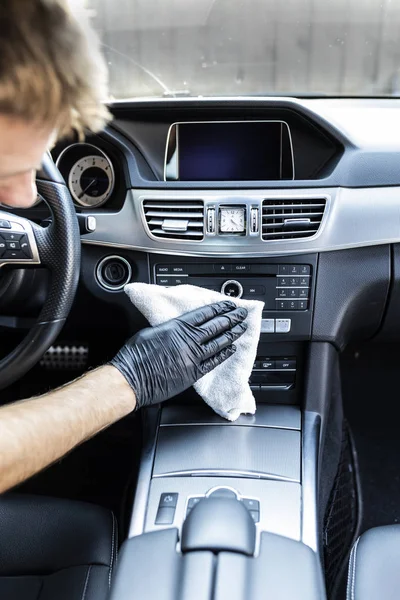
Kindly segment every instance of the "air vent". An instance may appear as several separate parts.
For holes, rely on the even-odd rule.
[[[326,198],[314,198],[312,199],[268,199],[263,201],[262,210],[262,239],[266,241],[276,240],[299,239],[310,237],[317,233],[323,217],[326,205]]]
[[[152,235],[158,238],[175,240],[200,241],[204,238],[204,202],[201,200],[161,199],[162,200],[145,200],[143,206],[147,225]]]

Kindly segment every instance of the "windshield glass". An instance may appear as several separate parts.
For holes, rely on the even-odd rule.
[[[196,96],[248,95],[341,96],[400,96],[400,2],[396,0],[82,0],[92,23],[100,36],[110,72],[110,93],[112,98]]]

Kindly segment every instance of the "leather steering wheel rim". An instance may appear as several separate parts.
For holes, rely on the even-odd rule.
[[[42,164],[43,170],[38,174],[37,181],[38,191],[50,209],[52,216],[51,224],[46,229],[26,219],[18,218],[18,222],[28,231],[33,232],[33,241],[36,246],[34,255],[37,259],[33,263],[51,269],[51,282],[49,291],[37,321],[17,347],[0,361],[0,389],[4,389],[20,378],[36,364],[58,336],[65,322],[73,303],[79,279],[81,251],[80,233],[75,209],[68,189],[61,175],[50,156],[46,154]],[[1,218],[16,220],[14,214],[1,211]]]

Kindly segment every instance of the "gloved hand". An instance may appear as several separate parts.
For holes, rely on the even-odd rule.
[[[232,355],[237,349],[232,343],[243,334],[247,327],[243,322],[247,315],[247,309],[237,308],[233,302],[223,301],[218,303],[199,308],[155,327],[146,328],[135,335],[124,345],[111,362],[124,376],[135,393],[138,408],[161,402],[181,393],[203,376]]]

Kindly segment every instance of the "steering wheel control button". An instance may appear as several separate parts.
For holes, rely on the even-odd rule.
[[[5,254],[4,254],[3,258],[7,259],[11,259],[26,260],[26,255],[20,250],[6,250]]]
[[[291,329],[291,319],[276,319],[275,325],[276,331],[276,333],[289,333]]]
[[[7,241],[13,241],[11,242],[20,241],[24,234],[11,232],[1,232],[1,237]]]
[[[228,280],[222,285],[221,289],[221,293],[226,295],[227,296],[237,298],[241,298],[243,294],[243,288],[241,284],[237,281],[235,280]]]
[[[0,219],[0,229],[11,229],[11,224],[10,222],[6,220]]]
[[[160,498],[159,507],[165,507],[176,508],[178,499],[178,493],[163,493]]]
[[[169,525],[173,523],[175,514],[175,508],[171,507],[160,507],[158,509],[155,521],[155,525]]]
[[[7,241],[6,244],[7,249],[14,250],[20,250],[20,243],[17,241],[13,242]]]
[[[261,324],[261,333],[275,333],[275,320],[273,319],[262,319]]]
[[[102,287],[110,291],[121,291],[127,283],[131,280],[132,270],[130,263],[125,258],[118,256],[108,256],[101,260],[98,264],[96,271],[97,280]]]
[[[27,258],[32,258],[32,254],[28,239],[26,235],[23,235],[20,240],[19,242],[20,248]]]

